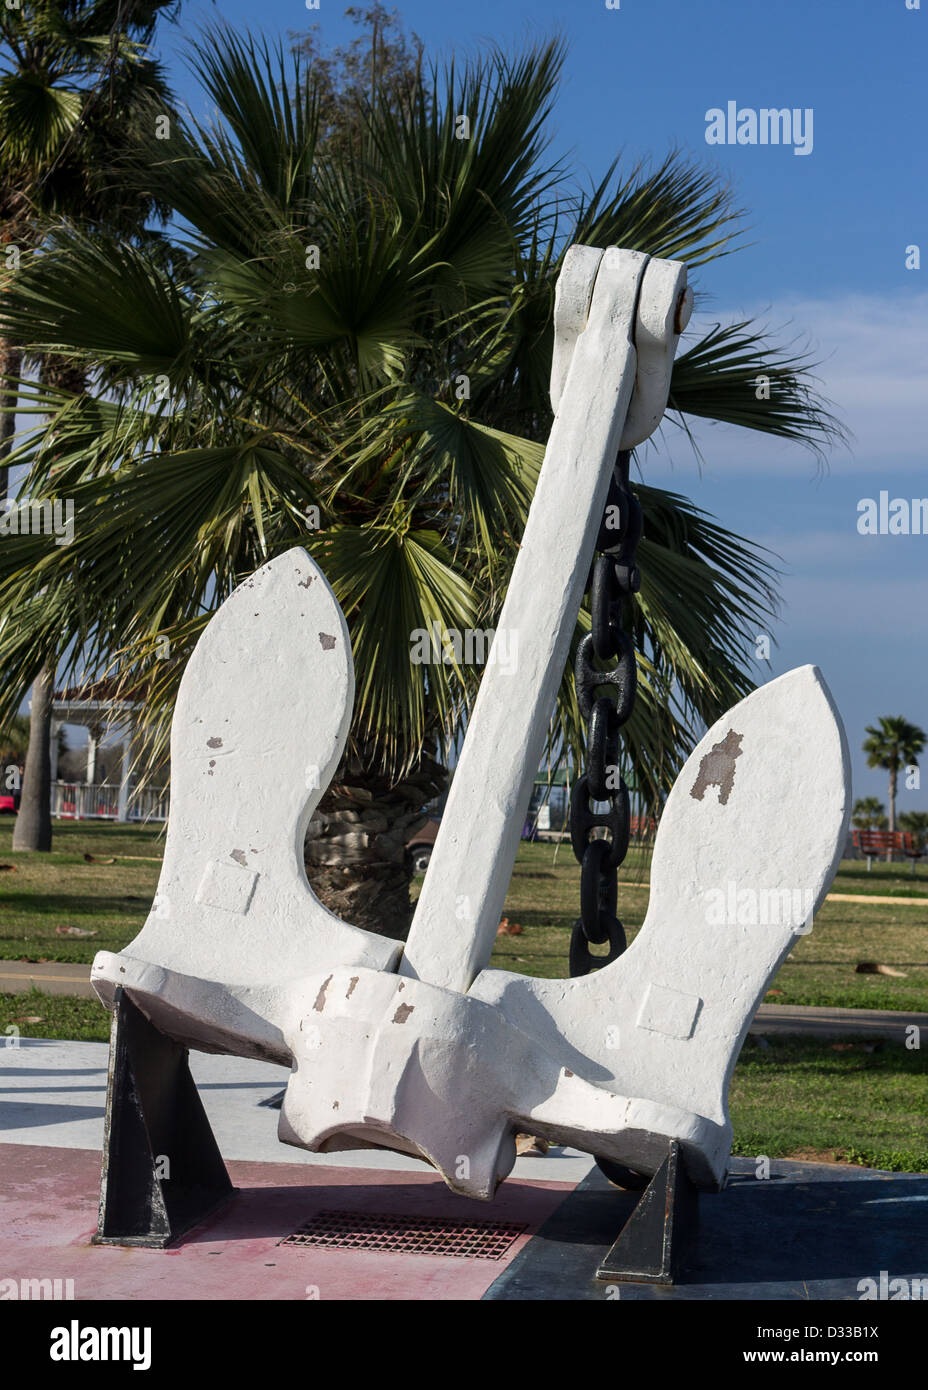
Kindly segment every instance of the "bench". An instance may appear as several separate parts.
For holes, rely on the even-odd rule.
[[[903,855],[911,859],[914,875],[916,862],[925,855],[925,847],[918,836],[909,832],[870,829],[855,829],[852,833],[853,846],[868,858],[868,873],[871,869],[873,857],[885,854],[888,863],[894,854]]]

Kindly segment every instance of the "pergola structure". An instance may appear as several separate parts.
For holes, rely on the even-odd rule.
[[[96,785],[97,759],[103,733],[118,729],[124,730],[119,787],[114,819],[127,821],[132,787],[132,766],[134,762],[137,713],[141,706],[139,702],[118,698],[115,694],[115,682],[101,681],[91,685],[71,687],[55,692],[52,707],[51,744],[51,780],[54,787],[58,780],[58,732],[63,724],[74,724],[88,728],[88,738],[85,782],[87,786]]]

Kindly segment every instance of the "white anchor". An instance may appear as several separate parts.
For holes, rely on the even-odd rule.
[[[193,1049],[276,1060],[292,1067],[278,1129],[282,1141],[319,1152],[372,1145],[426,1157],[455,1192],[490,1199],[515,1162],[514,1133],[526,1131],[653,1175],[675,1139],[694,1183],[710,1190],[724,1183],[730,1149],[727,1084],[751,1019],[772,977],[822,901],[840,860],[849,817],[849,762],[841,720],[817,668],[801,667],[759,689],[721,718],[693,752],[666,802],[654,849],[648,917],[630,948],[614,963],[583,979],[547,980],[487,969],[556,690],[563,672],[616,453],[648,438],[665,412],[674,352],[691,305],[684,266],[628,251],[573,247],[557,286],[552,390],[556,417],[499,625],[519,634],[519,715],[512,718],[512,677],[491,662],[485,672],[406,947],[343,923],[318,903],[302,865],[305,829],[336,768],[347,736],[355,688],[349,636],[339,605],[320,570],[302,549],[290,550],[245,581],[214,616],[186,667],[173,720],[171,817],[158,893],[144,929],[123,953],[99,953],[91,974],[98,996],[112,1009],[118,986],[161,1033]]]

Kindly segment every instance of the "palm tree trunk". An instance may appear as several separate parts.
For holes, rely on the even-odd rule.
[[[20,807],[13,834],[12,849],[19,851],[50,851],[52,846],[50,764],[50,737],[55,670],[53,666],[45,665],[33,685],[30,725],[30,734],[23,779]]]
[[[50,757],[54,686],[57,664],[54,654],[50,654],[34,685],[30,722],[30,737],[23,780],[19,815],[13,841],[13,849],[36,851],[50,851],[52,844],[51,796],[51,761]],[[46,354],[41,361],[40,377],[44,384],[80,394],[86,387],[86,376],[83,368],[53,354]],[[42,446],[47,449],[54,449],[54,436],[50,430]]]
[[[0,504],[7,498],[9,489],[8,468],[5,461],[11,449],[12,438],[15,430],[15,412],[18,392],[12,381],[18,378],[21,370],[22,352],[7,339],[0,338]]]
[[[310,885],[322,903],[343,921],[397,940],[405,940],[411,920],[410,886],[413,872],[406,848],[407,841],[427,820],[426,806],[447,787],[448,771],[427,755],[423,755],[414,771],[396,783],[355,759],[344,761],[308,826],[305,848],[305,862]]]
[[[897,773],[894,768],[890,770],[889,783],[889,828],[892,833],[896,828],[896,803],[897,781]],[[893,852],[891,848],[888,855],[888,862],[893,862]]]

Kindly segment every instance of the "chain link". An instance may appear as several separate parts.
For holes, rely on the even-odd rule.
[[[570,799],[570,829],[573,852],[581,865],[580,915],[573,927],[570,944],[570,975],[574,978],[615,960],[626,948],[625,930],[617,916],[617,870],[627,854],[630,831],[630,800],[627,786],[618,771],[620,729],[631,716],[638,682],[634,643],[622,627],[622,600],[641,588],[636,554],[642,531],[641,505],[628,487],[630,453],[623,451],[618,456],[597,537],[596,553],[587,586],[591,596],[592,632],[580,641],[575,662],[575,685],[580,712],[588,724],[588,772],[577,780]],[[593,956],[589,945],[609,945],[606,956]],[[608,812],[593,812],[590,801],[609,803]],[[591,837],[593,830],[607,828],[611,838]],[[604,664],[615,659],[615,665],[605,670]]]

